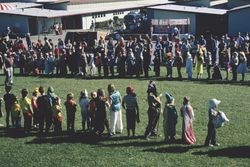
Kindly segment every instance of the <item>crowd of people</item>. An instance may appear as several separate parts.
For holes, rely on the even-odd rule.
[[[33,91],[31,96],[29,95],[29,91],[25,88],[21,90],[21,98],[19,98],[11,92],[12,86],[7,84],[5,87],[6,92],[3,97],[3,100],[5,104],[6,118],[6,129],[12,128],[16,131],[21,131],[21,123],[23,118],[23,129],[24,133],[29,134],[33,130],[37,131],[39,135],[45,135],[53,130],[57,134],[63,133],[62,124],[64,120],[64,115],[66,115],[67,132],[70,134],[75,134],[75,119],[78,106],[80,107],[81,116],[82,130],[85,133],[92,133],[97,136],[101,136],[106,135],[105,130],[110,137],[123,132],[122,109],[124,109],[126,116],[126,121],[127,135],[130,136],[135,137],[136,124],[140,122],[140,116],[139,112],[138,99],[134,89],[132,86],[126,87],[126,95],[122,97],[119,91],[116,89],[114,84],[109,84],[107,88],[108,96],[105,95],[105,89],[97,89],[96,91],[92,91],[89,96],[86,89],[80,92],[79,98],[78,102],[73,93],[68,93],[64,103],[65,108],[62,107],[61,98],[57,96],[53,88],[49,86],[46,94],[45,89],[41,86]],[[148,123],[144,135],[145,139],[150,139],[151,136],[157,136],[159,127],[159,118],[163,108],[162,98],[162,94],[158,94],[156,83],[150,79],[148,86],[147,93],[148,108],[147,112],[148,116]],[[165,94],[165,105],[163,113],[164,142],[171,143],[176,140],[176,126],[178,118],[178,113],[175,105],[174,96],[167,92]],[[209,117],[208,128],[208,133],[205,142],[205,146],[216,146],[220,145],[216,141],[216,128],[221,127],[224,122],[228,120],[223,112],[217,110],[220,101],[216,99],[211,99],[209,102],[209,108],[208,113]],[[186,144],[195,144],[196,140],[193,126],[194,116],[194,112],[190,102],[190,97],[185,96],[183,100],[183,105],[179,111],[182,118],[182,141]]]
[[[107,40],[102,36],[96,41],[94,46],[90,46],[87,41],[64,41],[60,38],[56,43],[46,37],[43,40],[39,39],[35,42],[30,40],[30,35],[26,37],[27,46],[23,40],[19,38],[14,41],[4,38],[0,40],[0,67],[5,69],[6,77],[6,83],[13,84],[13,67],[20,68],[20,75],[27,75],[31,74],[38,75],[42,74],[47,75],[53,74],[63,77],[70,73],[72,76],[93,77],[97,75],[105,78],[109,77],[142,76],[148,77],[152,64],[154,67],[155,76],[160,76],[162,64],[166,66],[166,77],[171,79],[173,76],[173,68],[176,67],[178,75],[177,78],[183,80],[183,68],[185,67],[186,74],[188,79],[198,78],[202,78],[204,66],[206,68],[208,79],[229,80],[237,80],[237,73],[240,73],[242,76],[241,80],[244,81],[248,63],[247,58],[249,54],[249,45],[250,41],[248,33],[243,36],[240,32],[237,36],[231,36],[225,35],[219,38],[212,35],[204,36],[203,35],[197,36],[190,35],[188,38],[179,39],[178,37],[170,39],[166,36],[158,37],[155,43],[148,35],[144,38],[140,37],[131,37],[126,41],[122,37],[117,41],[110,38]],[[225,78],[222,77],[221,72],[222,67],[226,72]],[[228,76],[232,71],[232,77]]]

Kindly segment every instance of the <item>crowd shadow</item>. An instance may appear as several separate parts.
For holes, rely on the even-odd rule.
[[[126,140],[127,141],[131,139],[139,139],[137,138],[129,138],[126,136],[124,136],[118,135],[114,137],[110,137],[108,134],[98,135],[94,133],[90,132],[83,132],[79,131],[74,133],[69,133],[65,131],[59,134],[53,133],[54,132],[43,134],[41,134],[37,133],[37,137],[28,142],[25,143],[28,144],[52,144],[71,143],[80,143],[94,145],[102,145],[102,142],[109,141],[122,141]]]
[[[15,138],[23,138],[31,136],[36,136],[36,132],[34,131],[29,132],[31,133],[25,133],[24,129],[22,128],[17,130],[14,128],[8,128],[8,129],[5,127],[1,127],[0,130],[0,137],[4,137]]]
[[[188,146],[190,145],[186,146],[188,145],[176,146],[177,145],[173,146],[169,145],[167,147],[157,148],[151,148],[143,150],[145,152],[149,152],[164,153],[172,153],[174,154],[185,153],[192,149],[201,148],[205,146],[200,145],[194,145]]]
[[[206,155],[210,157],[220,157],[237,158],[250,158],[250,146],[237,146],[237,147],[221,148],[223,149],[210,150],[206,152],[198,151],[200,152],[194,152],[191,154],[196,155]]]

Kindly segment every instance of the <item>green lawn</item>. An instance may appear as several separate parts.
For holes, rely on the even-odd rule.
[[[176,144],[171,145],[163,143],[163,133],[162,116],[160,119],[159,131],[162,136],[147,141],[142,138],[147,122],[147,105],[146,94],[148,79],[143,78],[135,79],[104,79],[86,80],[66,78],[23,77],[19,76],[14,78],[14,87],[13,92],[20,96],[20,89],[25,88],[31,91],[36,87],[41,85],[45,87],[53,86],[57,95],[64,101],[68,92],[73,92],[77,101],[81,90],[86,89],[90,92],[99,88],[104,88],[106,91],[108,83],[114,83],[123,96],[124,95],[126,86],[131,85],[135,87],[139,102],[139,106],[141,115],[141,123],[137,125],[136,133],[138,137],[134,139],[128,139],[126,136],[126,125],[124,111],[123,116],[124,133],[111,138],[106,137],[100,138],[95,138],[88,134],[84,134],[79,131],[73,136],[69,136],[65,133],[59,137],[52,134],[46,137],[39,138],[34,131],[29,137],[19,134],[7,133],[4,128],[0,128],[0,161],[1,167],[14,166],[20,166],[24,167],[33,166],[112,166],[242,166],[249,166],[250,162],[250,137],[249,133],[250,117],[250,88],[249,80],[243,83],[238,82],[232,83],[224,81],[218,82],[209,81],[204,80],[200,81],[168,81],[164,79],[165,68],[162,77],[156,80],[159,91],[163,93],[167,91],[173,94],[176,100],[176,107],[178,111],[181,106],[183,97],[187,95],[191,97],[191,101],[195,114],[195,119],[194,126],[197,142],[194,146],[182,145],[178,139]],[[218,142],[222,145],[220,147],[208,148],[202,146],[206,137],[208,116],[207,112],[208,108],[208,100],[211,98],[216,98],[222,101],[218,109],[225,112],[231,121],[217,131]],[[78,108],[76,119],[76,129],[81,130],[81,122],[80,109]],[[177,139],[181,138],[181,118],[179,115],[177,127]],[[66,129],[65,122],[66,120],[65,107],[63,111],[64,116],[63,129]],[[3,96],[4,90],[3,84],[0,87],[0,96]],[[4,83],[4,76],[0,76],[0,83]],[[0,118],[0,123],[5,124],[4,118]],[[163,104],[166,99],[163,97]]]

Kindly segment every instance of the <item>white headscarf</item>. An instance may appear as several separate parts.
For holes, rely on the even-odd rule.
[[[209,109],[218,107],[218,106],[221,102],[221,101],[214,98],[212,99],[210,99],[209,102]]]

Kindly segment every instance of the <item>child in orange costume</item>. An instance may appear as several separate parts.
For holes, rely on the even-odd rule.
[[[52,115],[53,115],[52,117],[54,125],[54,131],[57,132],[62,132],[62,113],[61,115],[62,108],[60,103],[60,99],[57,97],[53,100],[52,111]]]

